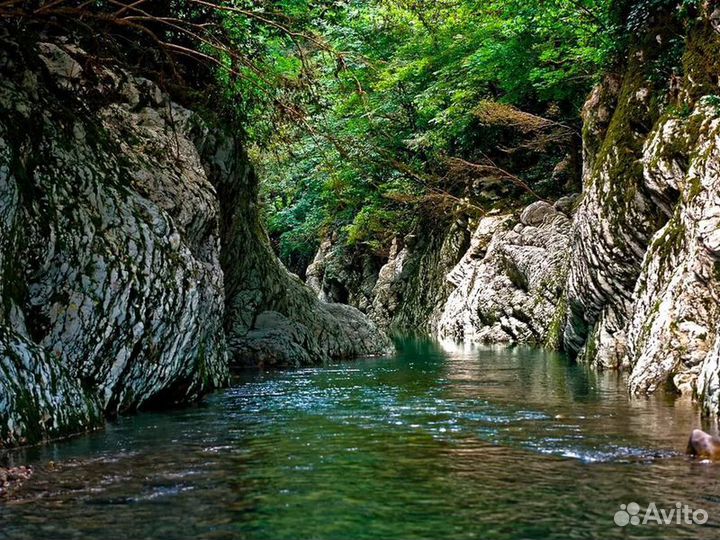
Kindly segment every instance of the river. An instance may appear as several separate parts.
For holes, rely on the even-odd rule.
[[[720,466],[693,461],[682,454],[691,428],[701,426],[700,414],[691,403],[665,396],[629,400],[620,374],[594,372],[559,355],[525,347],[442,347],[433,342],[400,341],[398,353],[391,358],[364,360],[319,368],[238,374],[231,388],[211,395],[199,406],[163,413],[144,413],[119,419],[102,431],[8,455],[10,462],[32,464],[36,474],[10,500],[0,505],[0,539],[117,538],[278,539],[565,538],[717,538],[720,534]],[[638,503],[642,520],[651,503],[667,512],[679,504],[707,511],[708,523],[638,524],[616,525],[613,518],[623,505]]]

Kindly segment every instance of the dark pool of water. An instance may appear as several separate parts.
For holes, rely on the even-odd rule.
[[[362,361],[323,368],[242,375],[232,388],[209,397],[202,406],[172,412],[125,417],[102,432],[5,456],[11,461],[32,463],[37,473],[11,501],[0,504],[0,538],[262,539],[567,538],[720,538],[720,466],[698,463],[681,455],[691,428],[700,425],[699,413],[691,404],[662,397],[629,401],[618,375],[595,373],[553,354],[525,348],[483,348],[449,351],[430,343],[404,342],[394,358]],[[708,511],[709,521],[704,525],[615,525],[613,518],[620,504],[639,503],[642,517],[650,502],[669,512],[677,502]]]

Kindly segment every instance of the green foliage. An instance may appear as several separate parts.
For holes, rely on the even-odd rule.
[[[224,30],[229,34],[230,49],[234,54],[219,54],[226,69],[219,69],[218,74],[224,93],[223,102],[229,104],[238,125],[243,127],[249,140],[264,145],[274,136],[278,125],[294,121],[303,114],[314,80],[313,68],[306,57],[312,49],[317,54],[330,48],[319,39],[317,20],[333,6],[333,2],[310,0],[234,0],[227,11],[219,12]]]
[[[720,96],[716,95],[710,95],[705,98],[706,103],[711,106],[719,113],[720,113]]]
[[[362,242],[368,243],[373,247],[377,249],[384,247],[382,244],[375,244],[380,237],[390,229],[394,219],[393,213],[379,205],[366,205],[356,214],[352,222],[347,228],[347,240],[349,245],[355,245]]]
[[[445,214],[462,198],[476,205],[484,204],[474,194],[472,175],[454,176],[446,164],[450,157],[476,162],[490,154],[498,167],[527,173],[527,183],[545,193],[558,193],[563,188],[550,180],[553,168],[567,152],[577,151],[577,141],[549,141],[541,157],[526,150],[500,153],[498,147],[521,148],[528,135],[508,126],[487,126],[473,113],[480,102],[489,100],[503,103],[551,120],[550,126],[567,125],[576,130],[580,107],[589,89],[615,52],[617,30],[608,0],[348,0],[337,2],[313,22],[314,28],[340,55],[310,54],[312,69],[317,77],[312,100],[307,101],[308,115],[302,124],[279,129],[275,124],[273,140],[257,140],[264,173],[264,195],[271,232],[286,262],[330,231],[342,232],[350,243],[362,242],[377,247],[390,235],[410,229],[412,216],[418,212]],[[290,62],[285,69],[291,72],[298,67]]]

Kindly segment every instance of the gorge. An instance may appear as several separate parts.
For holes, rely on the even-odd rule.
[[[715,486],[702,493],[711,472],[690,467],[680,456],[683,439],[698,425],[715,432],[720,403],[720,7],[716,2],[557,2],[558,19],[589,58],[555,57],[544,48],[532,77],[543,68],[553,73],[528,97],[510,83],[511,76],[482,73],[477,92],[436,89],[442,69],[413,49],[404,25],[427,32],[426,48],[457,72],[448,51],[464,40],[461,67],[472,75],[477,48],[489,66],[497,43],[467,37],[477,18],[524,11],[510,0],[481,11],[470,1],[454,21],[455,5],[343,5],[301,15],[301,31],[270,9],[191,3],[195,9],[86,6],[67,0],[20,9],[13,0],[0,0],[0,503],[8,538],[133,534],[142,537],[182,537],[182,524],[197,537],[300,537],[387,538],[476,537],[474,526],[487,537],[571,536],[586,525],[592,536],[607,534],[614,510],[650,490],[670,505],[674,496],[716,511]],[[534,494],[508,477],[524,469],[536,490],[570,509],[566,515],[532,505]],[[622,33],[599,62],[601,46],[573,28],[564,9],[584,14],[587,35]],[[496,490],[508,496],[449,519],[457,495],[488,502]],[[556,11],[541,5],[529,33],[536,48]],[[276,81],[251,102],[246,77]],[[338,521],[314,513],[316,502],[336,500]],[[246,31],[275,55],[263,65]],[[496,517],[510,516],[516,500],[523,518],[516,529]],[[362,43],[368,58],[336,52],[349,43]],[[610,516],[591,514],[597,490],[608,490],[601,510]],[[133,526],[125,530],[107,517],[106,505]],[[593,76],[578,75],[564,65],[585,63]],[[228,502],[215,520],[207,517],[219,497]],[[226,28],[230,43],[212,41],[216,26]],[[154,529],[155,498],[168,512]],[[469,120],[452,117],[467,97]],[[569,487],[559,479],[585,476],[592,480]],[[97,528],[89,526],[78,500],[89,507]],[[274,76],[272,69],[297,70],[297,78]],[[124,51],[122,42],[140,39],[138,50]],[[358,31],[369,20],[385,32]],[[232,48],[251,50],[244,65]],[[289,118],[269,117],[270,103]],[[304,38],[297,58],[286,52]],[[319,19],[324,38],[309,33]],[[304,90],[310,72],[321,82]],[[80,12],[78,28],[63,22]],[[345,471],[358,475],[357,493]],[[248,17],[250,31],[232,17]],[[437,107],[428,121],[421,107]]]
[[[387,263],[378,268],[363,260],[360,273],[356,262],[326,239],[307,272],[307,281],[321,299],[337,300],[344,295],[381,327],[403,332],[429,333],[443,339],[490,343],[529,343],[565,351],[600,369],[622,369],[630,372],[629,391],[641,395],[666,386],[697,399],[708,413],[718,415],[719,400],[717,320],[720,223],[716,182],[720,179],[717,84],[720,67],[715,63],[720,20],[720,11],[696,28],[683,55],[684,76],[674,84],[683,108],[657,111],[659,99],[643,73],[665,37],[660,33],[632,51],[623,75],[608,77],[593,90],[583,109],[583,192],[563,197],[553,204],[541,200],[510,212],[495,209],[471,223],[452,223],[435,236],[420,239],[416,233],[394,240]]]
[[[108,417],[158,403],[187,403],[227,383],[230,356],[254,365],[299,365],[386,351],[390,342],[352,307],[321,304],[294,278],[285,271],[270,250],[258,219],[255,199],[256,179],[239,141],[173,101],[152,82],[108,65],[87,67],[87,56],[74,44],[20,43],[4,40],[2,104],[3,319],[2,446],[28,444],[97,427]]]

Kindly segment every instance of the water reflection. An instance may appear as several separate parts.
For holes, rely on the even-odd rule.
[[[141,538],[462,538],[715,537],[720,503],[719,468],[690,461],[680,454],[690,429],[701,422],[692,404],[662,397],[628,400],[622,378],[614,373],[597,373],[568,362],[560,355],[524,348],[442,346],[431,342],[403,341],[396,357],[278,373],[244,373],[233,388],[210,397],[205,405],[165,414],[145,414],[123,419],[103,432],[11,455],[9,459],[34,462],[39,472],[21,491],[19,499],[0,508],[0,538],[136,537]],[[686,526],[617,528],[611,520],[620,503],[671,505],[676,501],[708,509],[711,521],[703,527]]]

